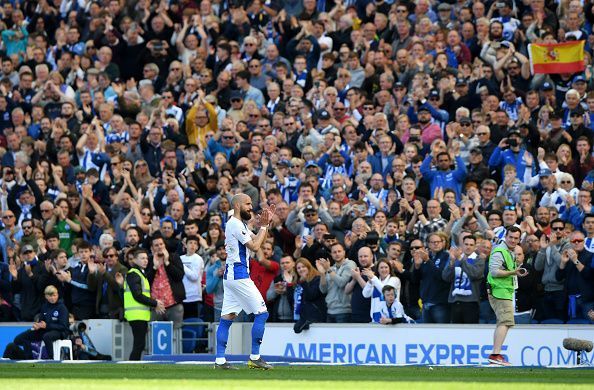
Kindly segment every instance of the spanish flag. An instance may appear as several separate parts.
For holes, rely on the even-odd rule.
[[[528,50],[530,58],[531,70],[533,74],[553,74],[581,72],[585,69],[584,58],[584,47],[585,41],[573,41],[555,44],[532,44],[528,45]]]

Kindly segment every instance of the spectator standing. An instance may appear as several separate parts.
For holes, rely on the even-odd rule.
[[[185,240],[186,253],[180,257],[183,267],[184,272],[183,283],[186,294],[186,298],[183,302],[184,314],[184,318],[201,318],[202,312],[202,279],[204,271],[204,260],[196,252],[200,243],[196,236],[188,236]]]
[[[331,255],[334,265],[331,265],[330,259],[320,259],[316,260],[316,268],[320,274],[320,291],[326,295],[327,314],[327,318],[326,322],[333,323],[348,323],[351,319],[351,295],[346,293],[344,288],[351,278],[351,272],[356,266],[355,262],[346,258],[346,252],[344,246],[339,243],[335,243],[331,248]]]
[[[444,282],[442,278],[443,269],[449,265],[449,258],[448,254],[444,249],[447,244],[439,233],[433,233],[428,237],[429,251],[424,248],[418,249],[412,253],[414,265],[413,277],[420,282],[420,297],[423,303],[422,318],[424,323],[449,323],[450,319],[450,312],[448,302],[449,283]]]
[[[310,323],[319,322],[326,322],[327,318],[327,310],[325,298],[320,287],[321,279],[320,273],[314,268],[309,260],[301,258],[296,261],[296,272],[298,276],[298,287],[296,287],[295,312],[299,317],[294,327],[296,334],[308,328]]]
[[[480,290],[481,282],[484,276],[484,270],[485,264],[484,260],[480,258],[476,252],[476,238],[472,235],[466,235],[461,241],[461,248],[454,247],[449,250],[449,264],[443,269],[442,276],[445,281],[450,283],[450,291],[448,296],[448,300],[451,310],[451,323],[475,324],[479,322],[479,310]]]

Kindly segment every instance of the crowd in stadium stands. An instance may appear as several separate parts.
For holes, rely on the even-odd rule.
[[[152,318],[172,320],[178,328],[186,318],[216,321],[220,318],[226,253],[224,238],[232,195],[241,192],[250,196],[255,209],[272,204],[277,206],[265,245],[250,258],[251,276],[268,304],[272,321],[293,323],[297,333],[317,322],[352,323],[495,323],[488,297],[489,254],[513,225],[522,229],[521,244],[514,249],[515,261],[529,272],[519,279],[515,295],[516,323],[594,321],[594,212],[592,202],[594,175],[594,82],[592,69],[594,8],[591,1],[507,0],[484,1],[384,0],[6,0],[1,2],[0,151],[0,321],[34,321],[55,296],[77,320],[100,318],[123,319],[124,281],[140,247],[149,252],[150,302],[158,302]],[[529,43],[553,43],[585,39],[585,71],[573,74],[532,74],[527,49]]]

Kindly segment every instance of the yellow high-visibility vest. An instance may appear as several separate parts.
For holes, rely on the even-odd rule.
[[[150,307],[135,300],[126,279],[124,286],[124,316],[127,321],[150,321],[151,314],[150,313],[151,308]],[[150,298],[150,287],[148,279],[143,274],[141,271],[135,268],[131,268],[126,274],[135,273],[141,278],[142,294],[148,298]]]

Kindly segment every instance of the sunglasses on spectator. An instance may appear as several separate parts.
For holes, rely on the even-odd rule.
[[[421,246],[417,246],[415,247],[410,247],[410,251],[414,251],[419,250],[424,248]]]
[[[584,239],[575,239],[570,242],[575,244],[584,242]]]
[[[508,205],[504,207],[504,210],[508,210],[515,211],[516,209],[515,205]]]
[[[564,227],[556,226],[558,227],[552,227],[551,230],[556,231],[562,231],[566,228]]]

